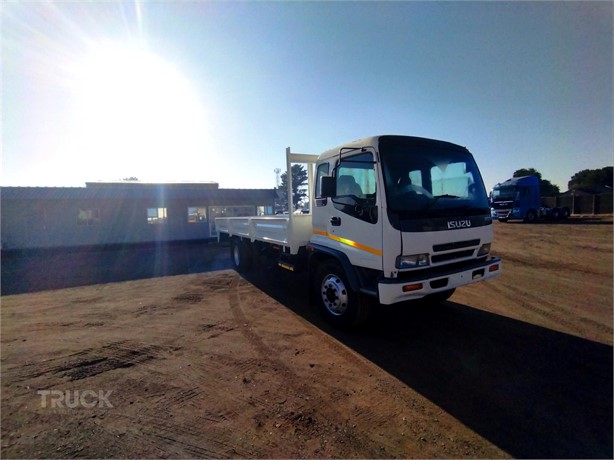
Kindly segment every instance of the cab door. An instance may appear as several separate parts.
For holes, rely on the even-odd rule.
[[[341,160],[337,160],[333,172],[336,182],[335,196],[315,201],[318,216],[314,215],[314,231],[320,243],[346,253],[352,265],[381,270],[382,266],[382,217],[378,208],[377,195],[377,175],[373,152],[361,152],[354,155],[343,156]],[[325,173],[318,167],[318,176]]]

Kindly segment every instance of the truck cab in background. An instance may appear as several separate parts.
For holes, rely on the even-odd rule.
[[[565,207],[560,208],[558,207],[551,208],[542,206],[541,202],[540,181],[538,176],[522,176],[520,177],[514,177],[503,182],[495,185],[490,195],[491,213],[493,219],[497,219],[501,222],[506,222],[509,220],[522,220],[528,223],[536,222],[539,218],[562,219],[569,217],[570,213],[569,209]]]

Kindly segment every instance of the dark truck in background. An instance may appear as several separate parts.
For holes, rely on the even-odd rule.
[[[566,207],[552,207],[542,206],[542,200],[540,188],[540,182],[538,176],[523,176],[509,179],[494,186],[490,194],[491,215],[493,219],[497,219],[501,222],[506,222],[509,220],[521,220],[528,223],[534,222],[542,218],[550,219],[554,220],[565,219],[570,216],[570,210]]]

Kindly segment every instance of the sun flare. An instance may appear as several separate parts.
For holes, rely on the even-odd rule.
[[[76,70],[73,86],[74,105],[73,110],[74,137],[71,142],[74,155],[86,160],[88,164],[97,164],[97,177],[116,178],[122,174],[151,176],[158,175],[153,180],[163,180],[160,174],[174,173],[174,161],[179,156],[191,158],[202,154],[205,144],[205,114],[199,99],[192,90],[188,81],[177,69],[154,54],[142,48],[108,44],[94,49]]]

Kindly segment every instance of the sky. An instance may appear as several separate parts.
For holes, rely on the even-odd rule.
[[[180,1],[2,1],[2,12],[2,186],[84,186],[86,182],[136,177],[142,181],[216,181],[223,188],[275,188],[277,167],[285,172],[285,147],[295,152],[316,154],[354,139],[381,134],[401,134],[445,140],[467,147],[477,160],[487,189],[511,176],[519,168],[534,168],[564,192],[572,175],[583,169],[598,169],[614,164],[613,125],[613,1],[420,2]]]

